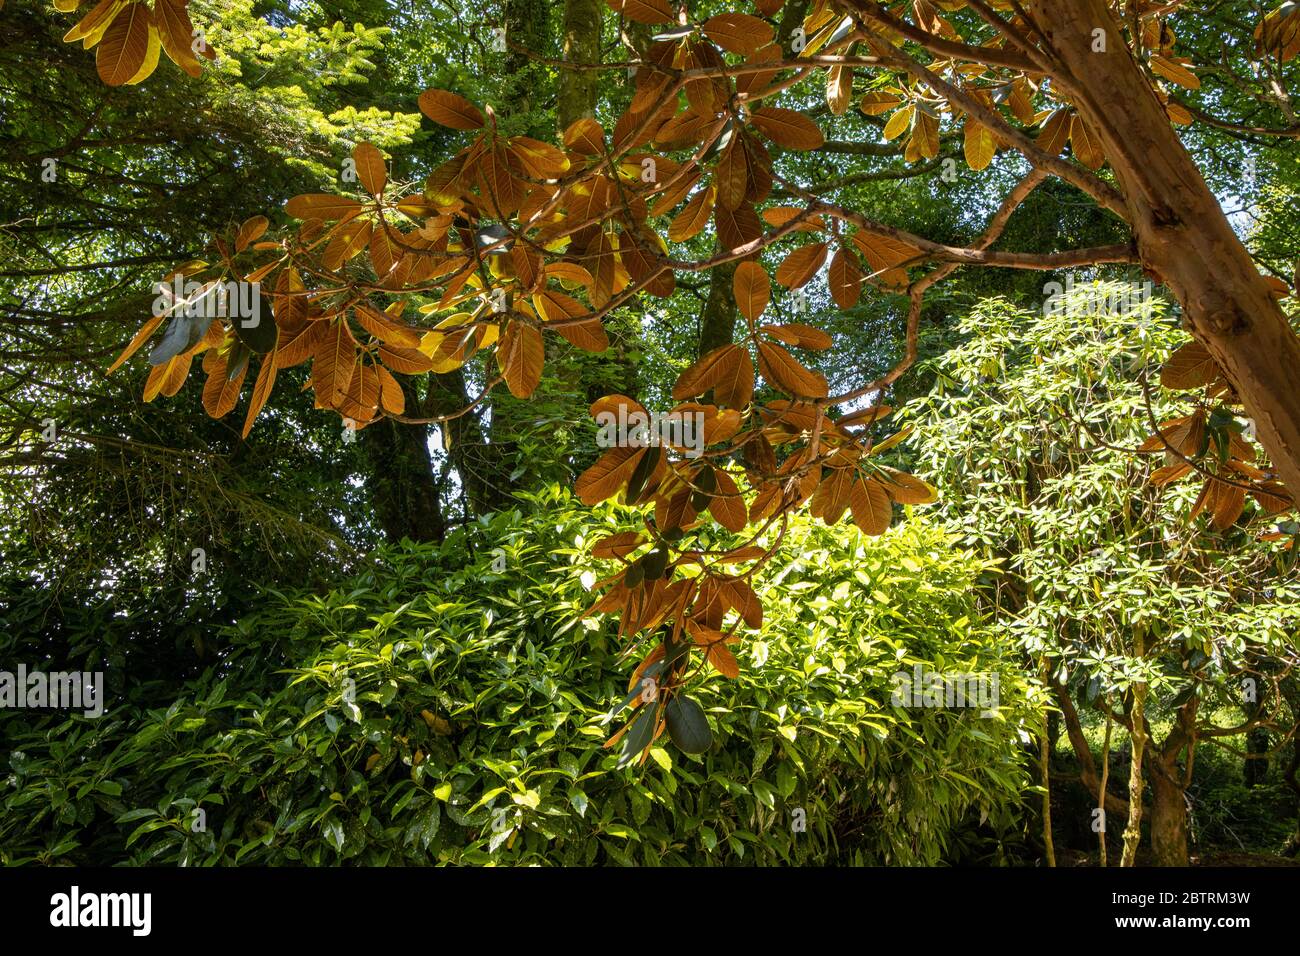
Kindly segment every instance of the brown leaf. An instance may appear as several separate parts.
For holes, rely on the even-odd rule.
[[[348,220],[362,211],[362,205],[355,199],[327,194],[304,194],[292,198],[285,204],[285,210],[288,215],[300,219],[318,219],[328,222],[336,220]]]
[[[1191,471],[1191,465],[1185,462],[1164,466],[1155,470],[1149,477],[1150,484],[1155,487],[1164,487]]]
[[[748,350],[739,346],[739,352],[735,360],[729,360],[714,385],[714,398],[720,404],[735,409],[741,409],[748,405],[752,398],[755,382],[754,368]]]
[[[87,48],[97,42],[96,34],[100,40],[108,25],[124,5],[124,0],[99,0],[98,4],[64,35],[63,40],[66,44],[82,40]],[[56,3],[56,6],[65,13],[64,8]]]
[[[704,394],[725,377],[730,368],[734,376],[734,368],[740,361],[740,356],[745,353],[741,346],[734,344],[726,344],[710,351],[679,376],[672,393],[674,399],[678,401]]]
[[[975,171],[981,171],[989,166],[996,153],[998,143],[991,130],[969,117],[964,121],[963,134],[963,143],[964,155],[969,167]]]
[[[1186,67],[1191,61],[1184,58],[1171,58],[1152,53],[1150,60],[1150,66],[1154,72],[1172,82],[1188,89],[1199,89],[1201,84],[1199,78]]]
[[[853,71],[852,67],[840,66],[834,66],[827,71],[826,94],[827,103],[833,115],[843,115],[847,112],[852,99]]]
[[[922,109],[917,109],[915,116],[913,138],[920,156],[929,159],[937,158],[939,146],[939,127],[938,120],[928,112]]]
[[[698,234],[707,226],[709,217],[713,210],[715,189],[711,185],[696,192],[669,225],[668,238],[675,242],[683,242]]]
[[[254,216],[245,221],[241,226],[236,236],[235,243],[235,252],[241,252],[265,233],[268,227],[269,221],[265,216]],[[250,278],[248,281],[259,281]]]
[[[738,533],[746,526],[748,518],[746,504],[735,482],[727,472],[721,469],[715,469],[716,483],[716,492],[709,505],[709,511],[718,523],[731,532]]]
[[[518,398],[526,398],[532,394],[540,382],[544,361],[544,346],[540,331],[534,326],[518,321],[509,321],[502,336],[496,352],[497,361],[512,395]]]
[[[393,370],[403,374],[422,374],[433,370],[434,363],[430,356],[418,350],[411,349],[380,347],[379,356],[382,362]]]
[[[372,196],[381,196],[387,183],[387,173],[384,160],[379,150],[369,142],[361,142],[354,147],[352,155],[355,164],[357,176],[364,189]]]
[[[855,524],[867,535],[881,535],[888,529],[892,518],[892,509],[890,500],[880,483],[870,478],[855,480],[850,493],[850,506]]]
[[[714,183],[717,202],[726,209],[734,210],[745,201],[749,182],[748,159],[739,136],[732,138],[729,144],[722,152],[718,160],[714,177]]]
[[[619,446],[608,450],[590,467],[579,476],[574,486],[574,493],[584,505],[593,506],[613,496],[626,484],[645,449]]]
[[[795,396],[817,398],[827,397],[828,386],[825,378],[819,373],[808,370],[781,346],[761,341],[758,346],[759,368],[765,379],[783,391]]]
[[[1245,490],[1237,484],[1229,485],[1218,482],[1219,486],[1214,505],[1211,527],[1217,531],[1225,531],[1235,523],[1240,517],[1244,508],[1245,500]]]
[[[828,285],[833,299],[838,307],[846,310],[856,305],[860,297],[863,280],[863,275],[855,255],[852,251],[841,246],[832,257],[828,273]]]
[[[1093,170],[1100,169],[1105,162],[1105,157],[1096,134],[1083,119],[1080,115],[1074,114],[1070,129],[1070,141],[1073,152],[1082,164]]]
[[[780,325],[763,325],[760,330],[789,345],[816,350],[822,350],[829,349],[833,343],[831,337],[824,331],[802,323],[787,323]]]
[[[273,388],[277,368],[275,351],[262,358],[258,376],[255,383],[241,437],[247,438],[257,417],[264,406]]]
[[[553,322],[580,317],[589,314],[584,306],[577,300],[563,293],[548,289],[542,289],[532,297],[533,304],[543,321]],[[587,322],[563,325],[553,329],[577,347],[594,352],[604,351],[610,342],[600,320],[593,318]]]
[[[575,121],[564,131],[563,138],[564,145],[570,149],[583,154],[593,156],[602,154],[604,146],[604,131],[596,120],[584,117]]]
[[[738,612],[747,625],[752,628],[761,628],[763,617],[762,604],[752,587],[742,578],[721,577],[716,579],[719,593],[728,607]]]
[[[637,532],[621,532],[601,539],[593,544],[592,551],[592,556],[596,558],[607,559],[624,556],[636,550],[646,539],[644,535]]]
[[[393,321],[386,313],[382,313],[367,304],[358,302],[355,307],[355,315],[360,325],[373,336],[387,344],[401,348],[418,348],[422,338],[421,331]]]
[[[753,126],[778,145],[788,149],[800,151],[814,150],[822,146],[825,141],[822,131],[812,120],[793,110],[771,107],[751,111],[750,119]]]
[[[427,90],[420,94],[418,101],[419,108],[428,118],[442,125],[459,130],[472,130],[482,128],[485,122],[484,116],[476,106],[457,94],[442,90]]]
[[[733,289],[738,309],[751,323],[757,320],[770,302],[771,293],[769,277],[761,265],[753,261],[744,261],[737,266],[733,279]]]
[[[158,30],[162,47],[170,59],[192,77],[198,77],[201,73],[201,66],[192,49],[194,30],[187,9],[187,0],[155,0],[154,9],[154,22]]]
[[[381,223],[372,230],[369,243],[369,252],[372,266],[376,275],[382,282],[386,281],[400,260],[400,250],[390,240],[387,227]]]
[[[108,369],[108,373],[112,373],[136,352],[162,322],[166,315],[158,315],[147,320],[123,351]]]
[[[899,96],[889,93],[874,91],[865,93],[859,102],[859,109],[867,115],[881,115],[897,108],[904,102]]]
[[[731,12],[713,16],[702,24],[703,33],[728,52],[747,55],[773,41],[774,29],[764,21],[752,16],[741,13]]]
[[[591,404],[589,411],[591,417],[596,418],[606,412],[625,419],[634,412],[638,413],[648,418],[648,414],[644,406],[635,400],[620,394],[610,394],[602,397]]]
[[[380,403],[385,410],[394,415],[403,415],[405,408],[405,397],[400,384],[394,376],[384,366],[375,366],[378,376],[380,399]]]
[[[838,522],[848,504],[849,496],[854,477],[853,469],[849,467],[827,469],[831,472],[821,483],[813,495],[810,505],[810,513],[815,517],[820,517],[829,526]]]
[[[803,207],[780,206],[766,208],[762,214],[763,220],[775,227],[780,228],[797,216],[804,214],[808,211]],[[825,220],[819,215],[807,216],[805,221],[794,227],[792,231],[801,232],[815,232],[825,228]]]
[[[220,357],[211,368],[202,393],[202,402],[209,416],[215,419],[222,418],[232,410],[237,402],[247,370],[247,359],[233,379],[229,378],[226,357]]]
[[[187,352],[172,358],[165,363],[153,367],[146,381],[143,396],[145,402],[150,402],[160,394],[166,397],[174,396],[182,387],[190,369],[193,357],[193,353]]]
[[[96,67],[101,80],[109,86],[120,86],[126,84],[136,76],[145,62],[150,43],[150,30],[152,19],[149,7],[141,2],[131,2],[121,9],[104,33],[96,51]]]
[[[860,229],[852,235],[852,241],[867,261],[877,282],[883,285],[895,287],[907,286],[907,275],[903,268],[893,268],[918,256],[919,250],[890,236],[872,233]]]
[[[346,321],[341,318],[332,322],[318,338],[315,345],[311,379],[318,403],[324,407],[336,407],[350,385],[356,362],[357,345]]]
[[[345,417],[353,419],[359,428],[375,419],[379,404],[379,389],[378,366],[359,360],[351,375],[347,392],[337,408]]]
[[[570,167],[569,161],[562,151],[547,143],[524,136],[514,136],[509,139],[507,146],[507,153],[516,159],[529,175],[538,179],[556,179],[568,171]]]
[[[1059,156],[1063,150],[1069,137],[1071,125],[1071,115],[1067,109],[1062,108],[1055,111],[1046,121],[1035,142],[1036,146],[1049,156]]]
[[[653,25],[671,21],[675,19],[673,12],[666,0],[606,0],[612,10],[636,22]]]
[[[1198,341],[1192,341],[1177,349],[1166,362],[1161,371],[1161,385],[1166,388],[1177,390],[1198,388],[1212,383],[1220,377],[1220,369],[1206,347]]]
[[[885,480],[881,480],[881,485],[885,492],[897,503],[917,505],[933,503],[938,500],[938,491],[932,485],[913,475],[885,466],[880,466],[885,475]]]
[[[778,268],[776,274],[777,283],[792,289],[800,287],[812,279],[825,261],[828,246],[827,242],[817,242],[798,247],[789,253]]]
[[[752,203],[747,202],[734,210],[728,210],[719,205],[715,206],[714,217],[719,241],[723,249],[736,249],[761,237],[763,231]]]
[[[733,654],[721,642],[709,646],[706,657],[719,673],[730,679],[737,679],[739,675],[739,665]]]

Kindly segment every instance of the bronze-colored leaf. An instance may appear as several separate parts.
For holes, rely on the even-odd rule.
[[[1100,169],[1106,161],[1097,135],[1080,115],[1074,114],[1070,129],[1070,143],[1075,156],[1084,165],[1093,170]]]
[[[802,348],[817,350],[829,349],[833,343],[832,337],[824,331],[802,323],[787,323],[779,325],[767,325],[761,326],[760,330],[787,344]]]
[[[824,144],[825,138],[820,128],[804,115],[793,110],[773,107],[766,107],[752,112],[750,118],[752,125],[776,144],[788,149],[800,151],[815,150]]]
[[[275,351],[262,358],[258,376],[255,383],[241,436],[246,439],[250,432],[256,419],[260,413],[271,393],[275,381],[277,368]]]
[[[1062,108],[1054,111],[1046,121],[1035,142],[1036,146],[1046,154],[1053,157],[1060,155],[1064,148],[1069,137],[1071,125],[1071,113],[1066,109]]]
[[[771,295],[770,282],[768,275],[761,265],[753,261],[744,261],[737,266],[733,279],[733,288],[737,306],[742,315],[752,323],[758,319],[769,304]]]
[[[447,90],[427,90],[420,94],[418,101],[419,108],[428,118],[442,125],[459,130],[472,130],[482,128],[485,122],[484,116],[478,108],[463,97]]]
[[[1161,383],[1163,387],[1178,390],[1199,388],[1210,384],[1220,377],[1220,369],[1206,347],[1198,341],[1192,341],[1177,349],[1166,362],[1161,371]]]
[[[674,13],[666,0],[606,0],[611,9],[636,22],[652,25],[669,22],[675,19]]]
[[[131,2],[120,10],[105,31],[96,51],[96,67],[101,80],[109,86],[120,86],[128,83],[141,70],[149,50],[152,19],[149,7],[141,2]]]
[[[720,674],[730,679],[739,679],[739,665],[733,654],[721,642],[709,646],[707,653],[708,660]]]
[[[827,254],[828,242],[817,242],[798,247],[789,253],[778,268],[776,274],[777,283],[792,289],[801,287],[813,278],[824,262]]]
[[[808,370],[781,346],[767,342],[760,342],[758,346],[759,368],[765,379],[786,393],[799,397],[822,398],[828,395],[828,387],[826,380],[821,374]]]
[[[570,149],[586,155],[593,156],[601,154],[604,147],[604,131],[598,122],[593,119],[584,117],[575,121],[564,131],[563,138],[564,145]]]
[[[318,219],[328,222],[336,220],[346,220],[360,213],[362,209],[361,204],[355,199],[327,194],[304,194],[292,198],[285,205],[285,210],[288,215],[300,219]]]
[[[154,22],[159,32],[163,50],[179,67],[192,77],[198,77],[201,73],[201,66],[192,49],[194,29],[187,10],[187,0],[155,0],[154,9]]]
[[[851,250],[841,246],[832,258],[828,269],[828,285],[833,299],[838,307],[845,310],[853,307],[859,301],[863,280],[863,275],[856,256]]]
[[[511,393],[518,398],[528,398],[540,383],[544,360],[544,346],[540,332],[535,326],[517,321],[509,321],[497,348],[497,361]]]
[[[679,376],[672,393],[675,400],[682,400],[701,395],[711,389],[727,375],[729,369],[733,369],[740,361],[741,354],[749,358],[741,346],[734,344],[726,344],[710,351]]]
[[[964,136],[963,143],[964,155],[969,167],[975,171],[981,171],[989,166],[996,153],[997,142],[992,132],[987,127],[969,117],[965,120],[963,130]]]
[[[584,505],[592,506],[613,496],[625,485],[646,449],[619,446],[608,450],[590,467],[579,476],[574,487],[574,493]]]
[[[375,366],[378,378],[380,403],[387,412],[394,415],[403,415],[405,410],[405,397],[401,385],[393,375],[384,366]]]
[[[336,407],[350,385],[356,362],[357,345],[345,320],[341,318],[332,322],[316,340],[311,379],[318,403],[323,407]]]
[[[938,500],[938,491],[933,486],[914,475],[885,466],[880,466],[885,476],[881,481],[882,488],[893,500],[901,504],[919,505],[932,503]]]
[[[855,524],[867,535],[881,535],[888,529],[892,519],[892,507],[888,496],[879,482],[869,478],[859,479],[854,482],[850,492],[850,506]]]
[[[376,147],[367,142],[361,142],[354,147],[352,155],[356,169],[357,176],[364,189],[372,196],[381,196],[387,183],[387,169],[382,155]]]
[[[717,522],[731,532],[738,533],[746,526],[748,519],[746,503],[735,482],[727,472],[721,469],[715,469],[716,483],[716,491],[709,504],[709,511]]]
[[[644,535],[637,532],[621,532],[601,539],[592,545],[592,556],[596,558],[607,559],[622,557],[636,550],[646,539]]]
[[[701,232],[707,226],[710,214],[713,210],[715,189],[711,185],[696,192],[669,225],[668,238],[674,242],[684,242]]]
[[[713,16],[703,23],[702,29],[706,36],[727,51],[742,55],[747,55],[773,41],[774,29],[761,19],[743,13],[729,12]]]

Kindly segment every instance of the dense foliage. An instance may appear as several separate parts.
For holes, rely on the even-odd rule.
[[[602,529],[568,499],[552,493],[458,532],[442,545],[381,549],[370,568],[328,592],[268,594],[263,608],[234,625],[221,664],[181,688],[173,701],[153,685],[126,687],[126,701],[99,720],[0,714],[0,731],[11,745],[0,822],[3,862],[216,864],[221,863],[869,863],[918,864],[998,852],[999,836],[1016,837],[1031,690],[972,601],[972,587],[991,570],[923,521],[874,541],[801,522],[790,535],[782,568],[762,583],[775,596],[773,617],[737,685],[710,681],[699,694],[715,732],[713,745],[699,757],[655,747],[645,767],[619,770],[615,754],[601,748],[607,715],[625,683],[611,629],[583,615],[595,573],[584,547]],[[891,677],[919,665],[998,676],[997,711],[893,706]],[[4,624],[21,633],[26,623],[13,612]]]

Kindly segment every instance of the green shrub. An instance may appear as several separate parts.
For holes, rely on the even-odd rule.
[[[662,739],[644,766],[618,770],[602,718],[625,693],[632,665],[608,621],[583,618],[592,583],[608,569],[586,556],[587,545],[628,517],[615,508],[589,512],[556,491],[458,531],[443,545],[381,550],[370,568],[328,594],[268,594],[261,610],[232,627],[222,660],[161,709],[113,704],[100,720],[0,715],[13,752],[0,806],[0,861],[19,862],[191,864],[723,864],[784,863],[929,864],[946,861],[957,831],[981,824],[994,833],[1015,827],[1017,797],[1028,784],[1021,750],[1031,694],[1001,636],[975,615],[971,592],[988,569],[919,517],[874,540],[853,530],[796,522],[758,589],[767,604],[764,630],[740,644],[741,678],[732,682],[709,670],[693,691],[714,726],[714,744],[703,756],[687,756]],[[890,676],[919,662],[936,670],[998,674],[1001,706],[992,719],[971,710],[893,707]],[[298,662],[283,672],[266,661]]]

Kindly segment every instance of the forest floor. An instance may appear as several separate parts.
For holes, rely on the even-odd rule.
[[[1267,867],[1300,867],[1300,859],[1284,857],[1269,853],[1256,851],[1211,849],[1199,854],[1191,854],[1191,866],[1195,868],[1220,867],[1234,868]],[[1097,863],[1095,854],[1076,850],[1066,849],[1057,853],[1057,866],[1062,867],[1095,867]],[[1149,855],[1140,851],[1137,860],[1137,866],[1151,866]],[[1110,860],[1110,865],[1117,865],[1119,855],[1118,850]]]

